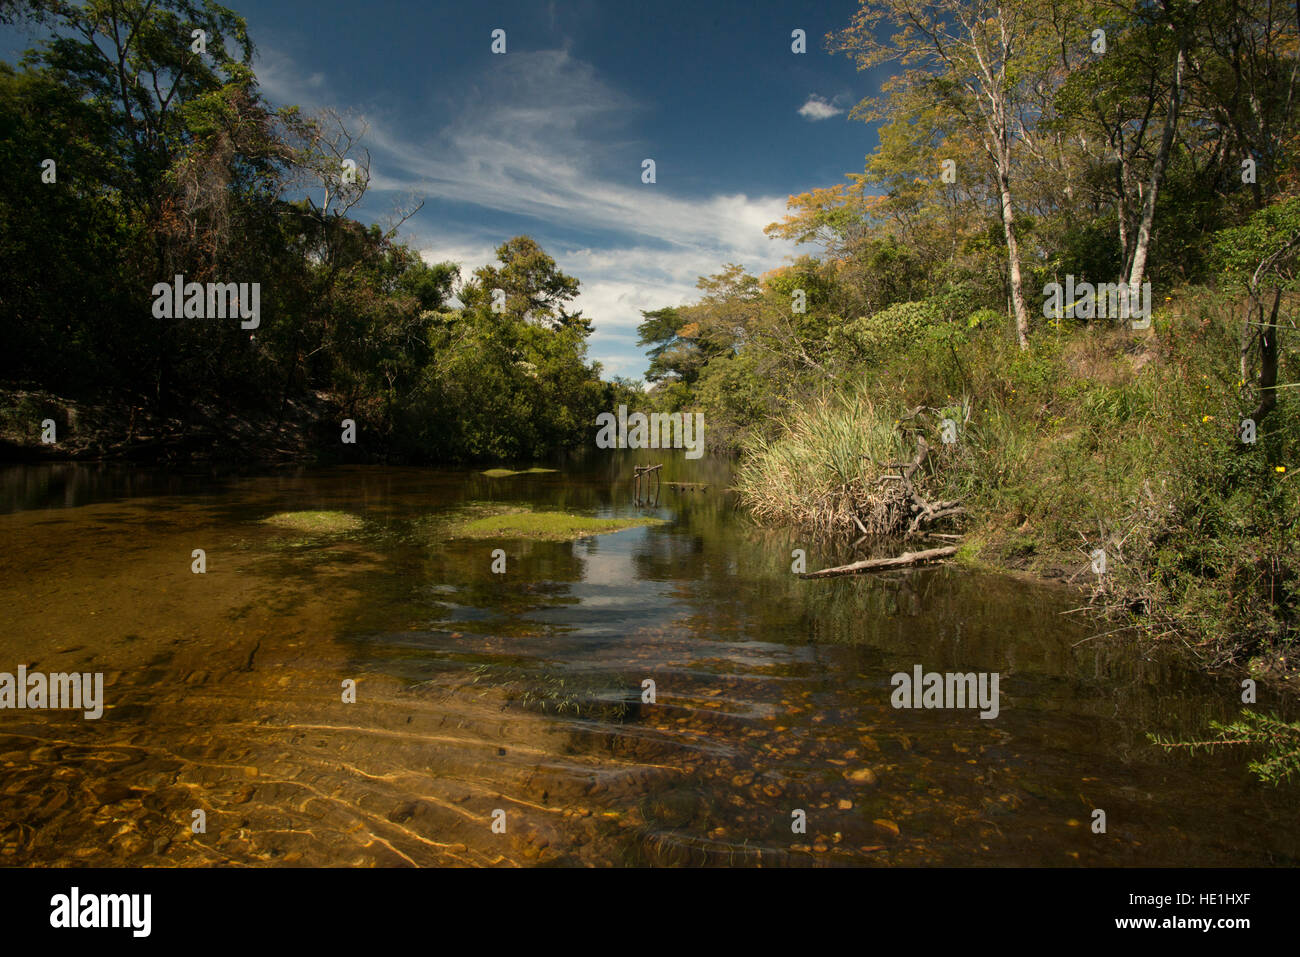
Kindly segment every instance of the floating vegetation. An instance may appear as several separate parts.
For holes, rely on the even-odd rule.
[[[363,525],[362,520],[354,515],[338,511],[299,511],[279,513],[264,519],[264,523],[281,528],[302,532],[325,534],[334,534],[359,531]]]
[[[468,521],[454,530],[453,537],[480,539],[519,538],[553,541],[566,541],[593,535],[613,533],[638,527],[665,524],[664,519],[646,517],[606,518],[585,517],[559,512],[535,512],[525,509],[487,516]]]
[[[524,470],[514,470],[503,468],[495,468],[482,471],[482,475],[493,478],[508,477],[525,474],[553,473],[558,470],[549,468],[534,467]]]

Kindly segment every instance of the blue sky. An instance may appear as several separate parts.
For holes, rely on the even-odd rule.
[[[407,197],[425,198],[425,207],[403,227],[404,238],[431,262],[452,259],[468,273],[493,258],[493,248],[517,233],[532,235],[583,288],[578,304],[595,323],[590,352],[608,375],[642,376],[647,363],[634,332],[642,310],[692,301],[697,277],[738,261],[757,274],[783,262],[796,248],[763,235],[763,226],[784,216],[786,197],[858,172],[877,141],[873,129],[846,116],[856,101],[878,93],[879,76],[858,73],[849,57],[824,52],[824,35],[849,24],[857,0],[696,2],[393,2],[337,3],[227,0],[248,22],[263,91],[273,103],[336,108],[367,129],[362,143],[371,153],[372,190],[354,216],[381,222]],[[11,62],[26,42],[7,30],[0,48]],[[791,53],[791,30],[806,30],[808,53]],[[506,30],[507,54],[491,53],[491,32]],[[657,183],[641,184],[641,163],[655,159]]]

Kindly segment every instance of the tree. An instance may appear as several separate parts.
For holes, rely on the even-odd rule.
[[[1032,89],[1045,67],[1038,4],[1027,0],[863,0],[849,28],[830,35],[831,50],[851,54],[861,71],[896,61],[903,70],[884,85],[889,97],[863,100],[853,115],[871,121],[894,113],[912,116],[938,102],[948,108],[950,124],[976,138],[992,168],[1007,254],[1009,287],[1020,346],[1028,349],[1029,314],[1024,294],[1013,185],[1016,143],[1028,134],[1034,119]]]
[[[1190,29],[1186,15],[1177,10],[1174,0],[1160,0],[1163,24],[1174,36],[1174,59],[1165,121],[1158,151],[1151,168],[1144,192],[1134,245],[1132,263],[1127,282],[1130,290],[1136,292],[1142,285],[1150,246],[1158,193],[1167,167],[1174,138],[1178,127],[1179,113],[1183,93],[1184,71]],[[1186,9],[1193,11],[1200,0],[1187,0]]]
[[[638,325],[638,346],[653,346],[646,353],[651,361],[645,378],[652,383],[679,381],[689,386],[695,383],[708,357],[701,348],[696,334],[698,326],[691,326],[679,307],[665,307],[657,310],[642,312],[644,321]]]
[[[38,0],[36,18],[54,28],[49,38],[24,61],[29,68],[41,69],[79,98],[102,109],[112,133],[124,147],[112,183],[124,200],[146,215],[161,216],[167,174],[191,140],[196,111],[205,110],[209,96],[230,97],[236,91],[256,101],[255,80],[251,65],[254,53],[243,18],[210,0],[87,0],[81,4],[46,0]],[[195,52],[194,31],[202,32],[203,52]]]
[[[501,289],[505,295],[505,314],[521,321],[539,323],[556,328],[575,326],[590,333],[590,322],[578,312],[569,313],[565,306],[578,295],[579,281],[559,270],[554,259],[545,253],[534,240],[526,236],[517,236],[498,247],[496,254],[500,266],[487,265],[475,270],[473,287],[464,291],[473,303],[485,302],[491,304],[494,289]]]
[[[1246,292],[1247,312],[1242,329],[1240,363],[1242,383],[1254,380],[1257,384],[1258,403],[1250,415],[1258,427],[1277,404],[1280,345],[1279,310],[1284,293],[1294,291],[1300,278],[1300,197],[1294,197],[1256,212],[1243,226],[1222,230],[1215,240],[1224,280]],[[1253,373],[1256,355],[1259,363],[1258,377]]]
[[[1060,67],[1067,75],[1053,96],[1051,126],[1058,135],[1076,149],[1081,163],[1061,171],[1066,180],[1065,196],[1091,200],[1100,207],[1114,207],[1118,266],[1114,278],[1126,282],[1132,270],[1138,216],[1143,206],[1142,163],[1150,164],[1149,143],[1160,128],[1158,110],[1161,88],[1163,33],[1150,25],[1132,23],[1131,14],[1117,11],[1105,0],[1052,0],[1049,10],[1058,43]],[[1104,30],[1105,52],[1097,52],[1077,42],[1078,37],[1088,37],[1095,28]],[[1069,213],[1077,219],[1077,204]]]
[[[414,297],[423,311],[442,311],[452,296],[454,287],[460,275],[460,266],[451,262],[443,262],[430,266],[408,249],[406,254],[410,257],[407,267],[402,271],[397,284],[399,290]]]
[[[1293,177],[1300,160],[1293,146],[1297,130],[1296,102],[1300,75],[1296,65],[1300,44],[1300,9],[1291,0],[1203,0],[1188,27],[1194,32],[1186,52],[1186,85],[1190,103],[1200,119],[1223,137],[1216,150],[1238,186],[1243,161],[1250,158],[1257,166],[1250,189],[1255,209],[1263,208],[1289,175]]]

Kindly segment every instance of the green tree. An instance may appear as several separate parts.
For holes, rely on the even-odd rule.
[[[853,114],[869,121],[895,114],[914,117],[922,113],[937,118],[936,102],[951,129],[963,131],[982,147],[993,176],[1007,254],[1009,287],[1020,348],[1028,348],[1029,314],[1023,288],[1021,252],[1016,220],[1019,211],[1013,190],[1018,144],[1030,136],[1037,117],[1035,89],[1046,69],[1050,49],[1045,43],[1039,4],[1029,0],[939,0],[922,4],[911,0],[864,0],[849,27],[831,35],[832,50],[851,54],[861,71],[897,61],[901,71],[887,82],[888,97],[862,101]]]
[[[472,284],[464,290],[466,305],[491,304],[494,289],[501,289],[505,297],[505,315],[521,321],[534,322],[557,328],[576,326],[589,333],[591,324],[579,312],[569,313],[565,306],[578,295],[579,281],[558,269],[554,259],[545,253],[534,240],[526,236],[516,236],[496,249],[499,266],[487,265],[475,270]]]

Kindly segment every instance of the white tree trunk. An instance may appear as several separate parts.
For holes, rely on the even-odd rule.
[[[1128,282],[1129,288],[1134,295],[1142,285],[1152,232],[1157,194],[1167,165],[1178,120],[1182,78],[1185,60],[1185,40],[1180,37],[1174,72],[1168,112],[1159,152],[1153,165],[1143,200],[1142,212],[1135,244],[1133,260]]]
[[[1024,297],[1018,243],[1014,233],[1014,210],[1009,183],[1009,173],[1006,159],[1000,159],[998,172],[1002,217],[1009,260],[1009,275],[1011,295],[1015,317],[1018,343],[1022,350],[1028,349],[1028,333],[1029,325],[1028,312]]]

